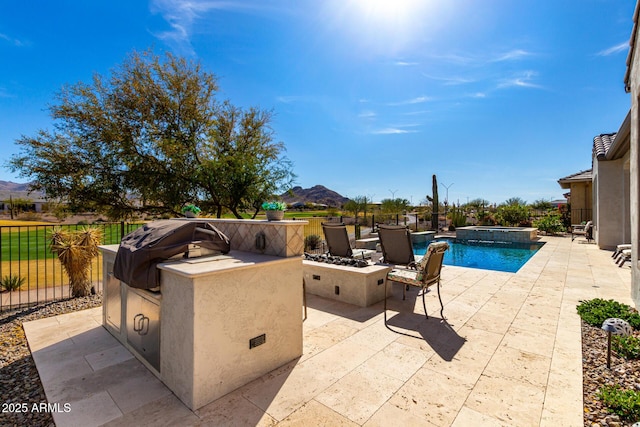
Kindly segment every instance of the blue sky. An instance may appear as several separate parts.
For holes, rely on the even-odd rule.
[[[431,175],[436,174],[440,183],[440,197],[457,203],[481,197],[497,204],[516,196],[528,201],[563,198],[557,179],[590,168],[593,136],[617,131],[631,104],[622,84],[635,3],[628,0],[451,0],[281,0],[191,1],[168,0],[50,1],[0,2],[0,147],[3,161],[19,150],[14,141],[22,135],[34,136],[38,130],[53,128],[46,107],[64,84],[89,81],[95,72],[106,75],[133,50],[169,51],[196,59],[219,78],[219,97],[242,107],[257,106],[273,110],[276,139],[284,142],[298,178],[296,184],[306,188],[320,183],[348,197],[368,196],[378,200],[394,196],[418,203],[431,191]],[[25,181],[2,166],[0,180]]]

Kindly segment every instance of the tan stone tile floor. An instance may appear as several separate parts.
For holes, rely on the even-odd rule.
[[[423,314],[421,299],[413,289],[403,302],[401,285],[395,285],[389,301],[389,327],[417,338],[392,332],[383,324],[382,303],[363,308],[308,295],[308,317],[304,324],[304,352],[303,356],[192,413],[154,376],[101,327],[101,308],[24,323],[24,328],[49,402],[70,403],[70,412],[53,414],[57,426],[124,425],[306,426],[313,425],[342,426],[583,426],[580,320],[575,308],[579,301],[599,297],[630,304],[630,269],[617,267],[608,253],[581,239],[543,237],[545,245],[517,274],[444,266],[442,286],[446,323],[437,317],[439,309],[436,292],[427,293],[427,307],[432,315],[427,321]]]

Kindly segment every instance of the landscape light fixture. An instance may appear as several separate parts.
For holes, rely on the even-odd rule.
[[[629,323],[622,319],[616,318],[609,318],[604,321],[602,325],[602,329],[608,333],[607,356],[607,368],[610,369],[611,361],[611,339],[612,335],[618,335],[627,336],[632,333],[632,329]]]

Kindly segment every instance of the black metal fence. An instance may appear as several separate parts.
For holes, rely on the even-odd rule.
[[[50,249],[50,236],[54,229],[60,229],[68,231],[80,230],[87,227],[100,229],[102,233],[102,244],[118,244],[123,236],[143,225],[143,223],[133,223],[119,222],[109,223],[105,222],[88,225],[84,224],[64,225],[36,225],[0,226],[0,289],[0,311],[22,307],[40,303],[69,298],[69,281],[57,257]],[[102,258],[100,254],[93,262],[91,268],[91,278],[95,292],[100,292],[102,288]],[[16,284],[22,283],[19,289],[7,290]]]

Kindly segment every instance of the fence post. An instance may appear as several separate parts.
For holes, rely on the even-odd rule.
[[[356,223],[355,226],[355,238],[356,240],[361,239],[361,231],[360,224]]]
[[[121,241],[122,239],[125,235],[125,222],[123,221],[121,221]]]

